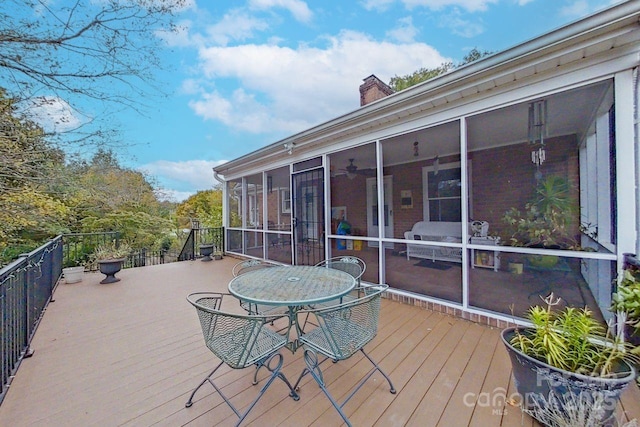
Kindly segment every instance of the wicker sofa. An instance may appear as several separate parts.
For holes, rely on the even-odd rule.
[[[404,233],[406,240],[455,243],[461,243],[462,233],[462,224],[459,222],[441,222],[421,221],[414,224],[411,230]],[[406,255],[408,260],[412,257],[426,259],[434,261],[438,260],[440,261],[461,262],[462,258],[462,249],[454,247],[432,246],[427,246],[408,242],[407,245]]]

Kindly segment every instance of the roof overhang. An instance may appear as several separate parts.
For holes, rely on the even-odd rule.
[[[230,178],[249,170],[263,170],[288,161],[290,156],[285,146],[295,145],[295,157],[300,160],[322,148],[329,152],[330,145],[352,139],[357,135],[371,134],[372,138],[390,125],[431,114],[450,105],[483,97],[507,87],[527,84],[532,80],[557,73],[562,69],[601,55],[611,55],[614,50],[624,53],[636,53],[633,58],[634,66],[638,63],[638,44],[640,40],[640,2],[624,2],[501,52],[491,55],[382,99],[373,102],[353,111],[269,145],[214,168],[215,172]]]

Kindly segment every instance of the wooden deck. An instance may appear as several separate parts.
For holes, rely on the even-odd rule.
[[[184,406],[191,390],[207,375],[217,362],[204,344],[195,310],[184,300],[188,293],[198,291],[225,291],[235,259],[228,257],[221,261],[207,262],[194,261],[131,269],[118,273],[121,282],[100,286],[101,273],[86,274],[82,283],[59,285],[33,341],[34,357],[24,360],[0,408],[0,426],[221,426],[234,425],[236,418],[211,387],[204,386],[191,409]],[[354,426],[536,426],[532,419],[505,401],[514,392],[508,357],[499,338],[499,330],[384,299],[379,334],[366,349],[391,377],[398,392],[391,395],[383,378],[376,373],[344,408]],[[297,403],[288,397],[286,387],[279,382],[274,383],[243,425],[268,426],[317,426],[340,425],[342,419],[308,376],[300,388],[300,399]],[[347,361],[326,365],[324,373],[330,390],[339,398],[368,370],[368,362],[357,355]],[[239,407],[246,405],[259,390],[251,384],[252,369],[237,371],[226,369],[220,373],[217,382]],[[635,385],[626,391],[617,414],[625,419],[640,418],[640,393]],[[302,352],[285,352],[284,374],[294,382],[303,366]]]

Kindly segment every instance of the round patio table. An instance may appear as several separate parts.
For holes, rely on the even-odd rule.
[[[264,268],[243,274],[233,279],[228,286],[229,292],[238,298],[252,303],[277,306],[307,306],[337,299],[348,293],[355,287],[356,281],[351,275],[342,271],[325,267],[303,266],[283,266]]]
[[[292,328],[295,328],[299,335],[301,331],[296,316],[297,311],[303,307],[334,300],[338,303],[339,298],[349,293],[356,285],[356,279],[349,274],[339,270],[324,267],[306,266],[283,266],[266,268],[249,272],[236,277],[229,283],[228,288],[230,293],[241,300],[260,305],[287,306],[289,311],[289,326],[287,330],[288,337]],[[298,347],[297,339],[290,342],[289,349],[294,352]]]

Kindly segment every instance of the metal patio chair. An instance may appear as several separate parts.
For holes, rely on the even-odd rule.
[[[278,378],[284,382],[290,390],[289,395],[296,401],[300,398],[290,383],[281,371],[283,363],[283,357],[279,350],[287,344],[287,338],[264,326],[270,321],[264,316],[231,314],[220,310],[224,297],[231,294],[211,293],[193,293],[186,298],[197,310],[206,345],[213,354],[221,361],[206,378],[194,389],[185,405],[187,408],[192,406],[195,394],[205,383],[209,382],[239,418],[236,426],[240,425],[274,380]],[[271,374],[260,390],[258,395],[243,413],[239,412],[223,392],[214,382],[214,374],[223,364],[235,369],[243,369],[254,365],[258,367],[265,366]]]
[[[366,264],[362,259],[352,256],[341,256],[324,260],[317,264],[318,267],[325,267],[343,271],[353,276],[356,280],[356,286],[360,286],[362,277],[366,269]]]
[[[288,315],[288,307],[281,307],[265,305],[260,305],[248,302],[249,301],[240,300],[240,306],[250,314],[267,315],[270,317],[270,323],[272,324],[277,319]],[[238,263],[233,267],[232,272],[234,277],[256,270],[278,266],[282,266],[280,264],[276,264],[268,261],[255,259],[249,259]]]
[[[309,314],[314,317],[319,326],[301,335],[299,339],[305,348],[304,358],[306,365],[295,384],[296,389],[304,376],[310,373],[347,425],[352,426],[342,409],[344,406],[376,371],[380,372],[388,382],[392,394],[397,393],[389,377],[365,351],[363,347],[375,337],[377,332],[382,293],[388,289],[387,285],[369,286],[363,296],[354,300],[350,300],[334,306],[311,310],[300,311],[299,315]],[[342,403],[337,402],[329,392],[326,385],[320,365],[327,360],[332,360],[336,362],[349,358],[360,351],[374,366],[351,391]],[[323,358],[319,362],[318,354]]]
[[[363,295],[363,291],[364,287],[361,284],[361,278],[366,269],[366,263],[360,258],[352,256],[341,256],[324,260],[316,264],[315,266],[339,270],[347,273],[354,277],[356,281],[356,285],[353,291],[337,300],[311,306],[305,308],[310,309],[318,309],[324,307],[328,307],[345,301],[354,299]],[[307,324],[310,320],[310,316],[308,312],[302,327],[303,331]]]

